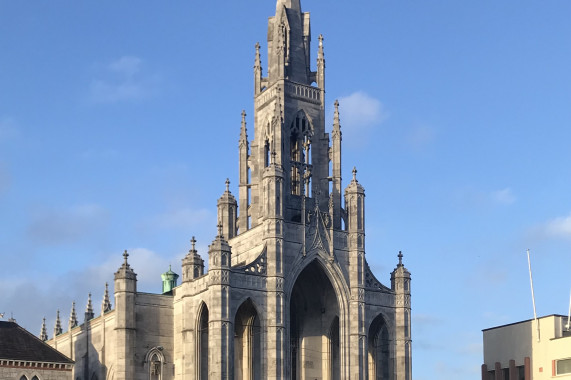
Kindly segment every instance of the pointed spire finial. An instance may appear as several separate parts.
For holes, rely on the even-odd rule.
[[[111,311],[111,307],[112,308],[109,296],[108,284],[106,281],[105,286],[105,288],[102,305],[102,314],[107,313],[105,312]]]
[[[57,312],[55,325],[54,330],[54,336],[56,336],[62,334],[62,330],[60,316],[60,312],[58,308]]]
[[[334,129],[336,130],[340,130],[340,122],[339,105],[339,101],[337,100],[335,100],[334,107],[335,108],[334,113]]]
[[[402,262],[403,256],[402,251],[399,251],[398,258],[399,258],[399,262],[398,266],[400,267],[404,265],[403,264]]]
[[[73,301],[72,304],[71,313],[70,311],[69,330],[70,330],[77,326],[78,325],[76,312],[75,309],[75,301]]]
[[[41,329],[40,339],[43,341],[47,341],[48,339],[47,331],[46,326],[46,319],[47,318],[43,317],[43,321]]]
[[[85,316],[85,320],[86,322],[94,318],[94,313],[92,305],[91,292],[88,295],[88,300],[86,308]]]
[[[242,119],[241,124],[240,142],[243,143],[247,143],[247,132],[246,113],[244,109],[241,114]]]

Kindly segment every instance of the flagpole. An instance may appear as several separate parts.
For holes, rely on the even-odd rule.
[[[531,250],[527,249],[527,255],[529,272],[530,280],[531,291],[533,308],[534,315],[534,319],[536,323],[537,331],[537,338],[538,342],[540,340],[539,329],[539,324],[537,318],[536,307],[535,302],[534,291],[532,274],[530,258],[530,251]]]

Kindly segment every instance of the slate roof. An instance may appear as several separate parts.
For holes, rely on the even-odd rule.
[[[13,360],[67,364],[72,364],[75,362],[53,348],[14,322],[0,321],[0,359]]]

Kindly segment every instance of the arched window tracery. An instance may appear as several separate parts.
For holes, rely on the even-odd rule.
[[[292,123],[290,135],[290,159],[291,171],[290,175],[291,185],[291,193],[294,195],[302,195],[311,196],[311,175],[312,169],[311,148],[313,133],[313,129],[309,120],[304,111],[299,111]]]
[[[165,363],[165,359],[162,346],[158,346],[150,349],[147,353],[145,359],[145,363],[147,367],[148,376],[149,380],[162,380],[163,369]]]

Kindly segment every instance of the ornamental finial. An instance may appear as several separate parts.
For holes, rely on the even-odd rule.
[[[227,178],[225,182],[226,188],[226,192],[230,192],[229,191],[230,180]]]
[[[357,182],[356,176],[357,174],[357,170],[355,166],[352,171],[353,175],[353,181],[356,182]]]
[[[192,247],[192,251],[194,252],[196,251],[195,247],[196,243],[196,240],[194,236],[193,236],[190,242],[191,242]]]
[[[399,251],[398,258],[399,258],[399,262],[398,266],[400,267],[404,265],[403,264],[402,262],[403,256],[402,251]]]

